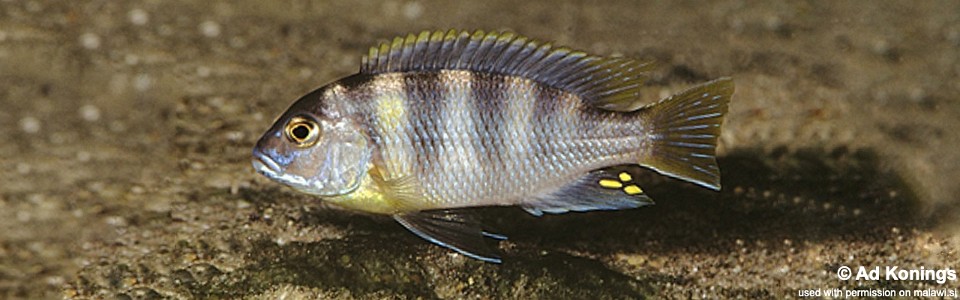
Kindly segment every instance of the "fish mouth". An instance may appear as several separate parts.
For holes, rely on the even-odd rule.
[[[277,182],[284,184],[297,190],[308,194],[320,196],[325,195],[306,178],[291,174],[285,174],[281,165],[269,156],[259,151],[255,150],[253,156],[252,163],[257,172],[266,177]]]
[[[252,163],[255,170],[259,173],[272,179],[278,177],[281,171],[281,166],[268,156],[258,151],[254,151]]]

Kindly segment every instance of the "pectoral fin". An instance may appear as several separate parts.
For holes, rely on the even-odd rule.
[[[611,167],[592,171],[551,194],[538,198],[522,204],[523,209],[536,217],[546,213],[558,214],[570,211],[615,210],[634,208],[654,203],[634,181],[635,171],[640,167],[633,165]]]
[[[488,262],[500,263],[501,259],[495,250],[490,248],[483,237],[488,237],[503,240],[505,236],[489,233],[482,230],[480,224],[461,212],[450,210],[430,210],[398,214],[393,216],[396,221],[418,236],[436,244],[453,250],[469,257]]]

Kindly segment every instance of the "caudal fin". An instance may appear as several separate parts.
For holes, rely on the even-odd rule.
[[[720,173],[715,158],[717,142],[723,118],[727,111],[728,104],[734,91],[734,84],[731,78],[721,78],[684,91],[647,108],[644,112],[646,116],[650,117],[652,146],[640,162],[643,166],[649,167],[662,174],[688,181],[715,190],[720,190]]]

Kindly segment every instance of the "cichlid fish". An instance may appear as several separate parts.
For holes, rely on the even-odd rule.
[[[483,206],[519,206],[535,216],[576,211],[631,209],[652,203],[626,166],[642,166],[713,190],[720,190],[720,173],[715,161],[716,142],[735,85],[729,77],[711,81],[650,105],[638,104],[640,91],[651,65],[633,59],[596,56],[505,32],[467,32],[452,30],[412,34],[375,47],[363,58],[359,73],[318,88],[296,101],[257,142],[252,158],[255,169],[266,177],[345,208],[390,216],[420,237],[470,257],[490,262],[500,262],[497,252],[486,246],[485,237],[502,239],[506,237],[484,231],[481,226],[456,208]]]

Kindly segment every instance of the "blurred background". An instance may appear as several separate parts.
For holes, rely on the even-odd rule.
[[[797,1],[136,1],[0,1],[0,231],[0,298],[274,298],[278,296],[340,298],[576,298],[665,297],[670,298],[787,297],[802,289],[847,287],[905,289],[958,287],[956,280],[943,285],[928,281],[876,282],[838,281],[834,274],[839,266],[960,267],[957,251],[960,150],[960,1],[801,2]],[[387,218],[340,211],[261,178],[250,168],[250,151],[257,138],[294,99],[324,84],[356,72],[368,47],[408,33],[449,28],[511,31],[593,53],[655,60],[658,65],[646,96],[652,101],[720,76],[732,76],[738,87],[724,126],[720,151],[724,190],[717,194],[651,175],[646,186],[658,205],[630,211],[533,217],[511,208],[479,209],[477,214],[512,238],[502,244],[505,264],[493,265],[467,259],[417,239]]]

